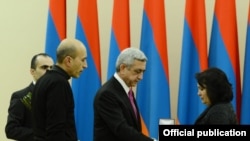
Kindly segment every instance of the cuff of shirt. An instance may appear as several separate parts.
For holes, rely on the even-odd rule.
[[[159,141],[157,139],[153,138],[152,137],[153,141]]]

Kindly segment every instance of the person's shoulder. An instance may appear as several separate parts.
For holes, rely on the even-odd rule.
[[[42,75],[43,79],[44,79],[55,82],[60,81],[68,81],[68,77],[69,77],[66,73],[61,70],[57,70],[59,69],[55,70],[50,70],[47,72],[46,73],[43,77]]]
[[[214,105],[213,108],[216,109],[222,109],[232,107],[232,104],[229,102],[225,102],[227,103],[219,103]]]
[[[62,81],[60,80],[63,79],[59,74],[58,72],[51,70],[50,70],[46,72],[43,76],[38,79],[40,80],[38,80],[36,85],[40,83],[52,83],[53,81],[53,83],[58,81]]]
[[[112,78],[107,81],[98,89],[97,94],[98,95],[110,95],[115,94],[115,92],[117,88],[117,87],[114,82],[114,80],[116,79]]]
[[[29,86],[26,87],[13,92],[12,95],[12,97],[23,97],[24,96],[30,91]]]
[[[229,101],[229,103],[219,103],[212,106],[209,111],[211,113],[222,113],[220,114],[225,113],[230,109],[232,109],[232,105]]]

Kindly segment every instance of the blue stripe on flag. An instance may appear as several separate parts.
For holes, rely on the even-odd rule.
[[[49,10],[48,16],[47,29],[46,36],[45,53],[46,53],[52,57],[54,61],[55,63],[56,61],[56,51],[58,46],[60,42],[60,38],[58,32],[57,34],[56,28],[51,15],[51,13]]]
[[[114,33],[114,31],[112,28],[111,35],[110,46],[109,55],[108,66],[107,79],[109,79],[114,74],[116,70],[115,71],[115,66],[116,60],[120,52],[120,50],[118,46],[117,40]]]
[[[140,48],[145,54],[148,58],[147,67],[142,80],[138,83],[137,92],[137,100],[140,111],[141,109],[141,114],[148,129],[150,136],[154,138],[158,138],[158,126],[160,118],[170,118],[169,87],[169,83],[167,80],[167,75],[163,68],[162,63],[155,44],[151,25],[150,27],[149,21],[144,10],[143,16],[142,35]]]
[[[250,83],[250,24],[248,23],[247,29],[247,33],[246,44],[245,51],[244,68],[243,86],[242,101],[241,120],[241,124],[250,124],[250,92],[249,81]]]
[[[211,38],[209,54],[209,67],[217,67],[223,70],[226,74],[229,80],[229,81],[232,85],[233,89],[234,97],[232,101],[233,107],[234,105],[234,110],[236,111],[236,78],[233,67],[230,60],[227,50],[221,35],[218,23],[218,21],[216,18],[216,16],[214,16]]]
[[[183,34],[182,53],[181,61],[180,76],[179,85],[178,106],[178,117],[180,124],[194,124],[195,121],[199,115],[205,108],[197,94],[198,91],[197,86],[197,82],[195,78],[195,74],[200,71],[200,65],[198,53],[197,49],[194,43],[194,40],[192,36],[191,31],[185,18],[184,23],[184,30]]]
[[[94,123],[93,103],[94,97],[98,88],[101,86],[101,81],[98,74],[96,67],[94,63],[92,54],[90,51],[85,34],[85,33],[81,25],[79,18],[77,18],[77,23],[76,38],[80,40],[85,44],[87,51],[87,56],[88,68],[84,70],[80,77],[76,79],[72,78],[72,89],[74,94],[75,104],[75,112],[76,124],[78,136],[79,139],[85,141],[83,140],[89,141],[93,140],[93,121]]]

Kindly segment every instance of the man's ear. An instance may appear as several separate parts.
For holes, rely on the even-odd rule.
[[[30,69],[30,73],[33,77],[35,70],[36,69],[30,68]]]
[[[119,66],[121,71],[125,69],[127,66],[124,64],[120,64],[120,66]]]
[[[63,61],[66,66],[69,66],[71,63],[73,59],[71,56],[66,56]]]

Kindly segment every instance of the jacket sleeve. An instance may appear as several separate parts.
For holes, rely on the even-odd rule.
[[[17,140],[23,141],[21,140],[30,141],[33,139],[33,133],[31,127],[25,126],[25,120],[27,120],[25,114],[27,112],[25,108],[26,108],[21,101],[19,96],[18,95],[14,93],[11,97],[10,104],[8,110],[8,112],[7,123],[5,127],[5,131],[7,138]]]

